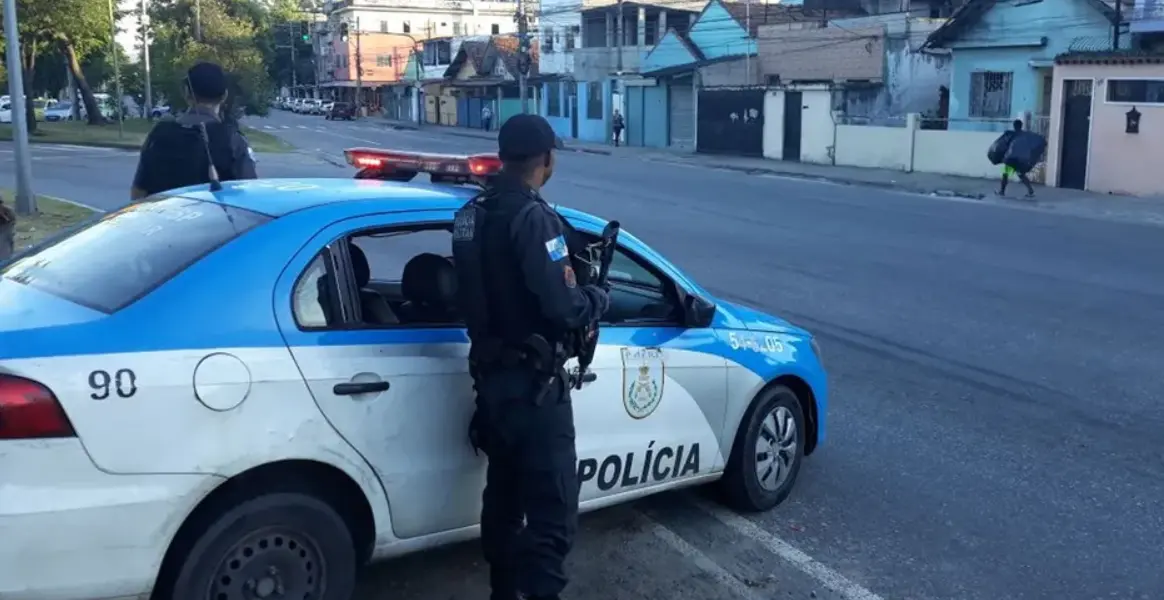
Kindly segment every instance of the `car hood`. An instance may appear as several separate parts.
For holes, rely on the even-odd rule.
[[[790,333],[804,335],[808,335],[807,331],[790,323],[783,319],[735,302],[717,298],[717,308],[737,321],[736,327],[741,327],[750,331],[780,333]]]

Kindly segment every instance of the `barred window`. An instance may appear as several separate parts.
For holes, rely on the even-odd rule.
[[[587,119],[596,120],[600,120],[604,118],[603,85],[598,82],[589,82],[587,85],[587,108],[586,113]]]
[[[1013,72],[994,72],[984,71],[971,74],[969,117],[975,118],[986,118],[1003,119],[1012,117],[1011,106]]]
[[[561,116],[561,82],[552,82],[547,84],[546,96],[547,108],[547,116],[556,117]]]
[[[1107,90],[1107,102],[1141,104],[1164,104],[1164,80],[1140,79],[1108,79]]]

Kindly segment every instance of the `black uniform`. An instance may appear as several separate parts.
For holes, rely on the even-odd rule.
[[[454,228],[453,249],[458,272],[459,293],[471,340],[470,362],[477,393],[477,412],[474,417],[474,441],[489,457],[481,520],[481,534],[495,600],[513,600],[519,592],[530,598],[557,598],[567,582],[562,563],[571,548],[576,529],[579,491],[569,377],[562,366],[608,306],[606,291],[586,283],[587,268],[573,262],[578,245],[574,231],[539,194],[514,175],[502,173],[486,192],[458,212]],[[549,154],[557,139],[543,118],[520,114],[507,121],[498,136],[502,159]]]
[[[165,118],[156,125],[144,142],[133,183],[134,187],[153,194],[177,188],[209,182],[209,159],[212,159],[220,181],[258,178],[252,149],[236,126],[225,124],[213,113],[205,109],[195,107],[175,118]],[[202,141],[201,127],[206,128],[207,142]]]

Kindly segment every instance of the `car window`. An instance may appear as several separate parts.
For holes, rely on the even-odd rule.
[[[625,249],[620,247],[616,251],[612,260],[609,275],[609,279],[614,282],[621,282],[643,287],[661,290],[664,286],[662,279],[641,265],[627,253]]]
[[[296,322],[303,328],[324,328],[336,324],[335,311],[330,309],[335,301],[333,294],[335,289],[330,280],[323,279],[328,275],[328,254],[325,248],[310,264],[297,282],[293,292],[292,306]]]
[[[256,226],[269,220],[267,216],[228,206],[177,197],[160,197],[129,205],[24,251],[0,268],[0,276],[107,313],[115,312],[148,293],[203,256]]]
[[[679,307],[674,295],[674,286],[663,276],[648,268],[643,261],[624,248],[619,247],[613,257],[609,276],[610,290],[609,294],[610,306],[602,319],[602,323],[613,324],[632,322],[636,324],[651,323],[672,323],[678,319]]]

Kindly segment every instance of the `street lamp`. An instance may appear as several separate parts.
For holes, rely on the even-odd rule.
[[[4,30],[9,33],[6,37],[6,53],[11,111],[15,147],[16,169],[16,188],[15,208],[18,215],[31,215],[37,212],[36,199],[31,187],[32,177],[27,122],[27,102],[24,95],[23,72],[20,50],[15,0],[4,0]]]

